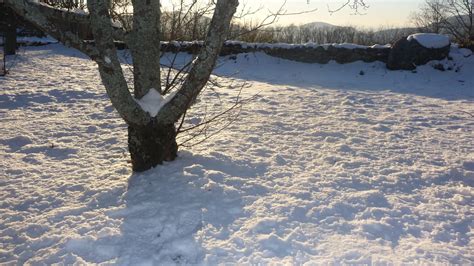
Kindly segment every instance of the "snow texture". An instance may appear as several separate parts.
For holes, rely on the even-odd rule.
[[[17,44],[30,45],[49,44],[55,43],[59,42],[57,40],[49,36],[45,37],[22,36],[18,36],[17,39]],[[3,38],[0,38],[0,45],[3,45]]]
[[[431,33],[417,33],[408,36],[406,40],[410,41],[414,38],[421,45],[426,48],[442,48],[448,46],[450,43],[449,37],[446,35],[437,34]]]
[[[469,49],[465,48],[461,48],[460,50],[459,48],[459,53],[466,57],[468,57],[472,55],[474,53]]]
[[[0,243],[0,264],[89,264],[98,263],[126,265],[225,264],[473,264],[474,130],[474,57],[465,57],[460,49],[452,49],[451,60],[437,61],[418,67],[416,73],[401,71],[387,71],[383,63],[309,64],[279,59],[260,53],[221,58],[216,73],[223,84],[247,81],[249,85],[242,93],[224,86],[216,90],[205,90],[202,98],[187,115],[186,124],[193,124],[213,106],[234,102],[237,97],[259,96],[244,106],[240,118],[226,130],[202,145],[180,150],[177,160],[140,174],[132,174],[128,162],[126,126],[111,105],[100,80],[96,65],[80,53],[57,44],[26,48],[15,57],[16,63],[10,74],[0,79]],[[175,62],[184,63],[192,56],[182,53]],[[442,63],[448,71],[440,72],[432,67]],[[163,63],[173,59],[171,54],[163,54]]]
[[[140,99],[135,101],[140,105],[140,106],[143,110],[149,113],[151,117],[155,117],[163,106],[170,100],[171,100],[175,93],[172,93],[164,97],[155,89],[151,88],[146,95],[145,95]]]

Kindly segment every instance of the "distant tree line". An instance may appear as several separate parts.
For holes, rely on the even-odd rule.
[[[412,28],[379,27],[378,29],[365,29],[352,26],[323,26],[307,24],[305,25],[295,25],[268,27],[245,34],[234,34],[240,37],[236,39],[248,42],[288,43],[293,43],[297,44],[310,42],[322,44],[327,43],[352,43],[364,45],[383,44],[393,43],[400,38],[416,32],[416,29]],[[236,31],[247,32],[249,27],[244,26],[240,26]]]
[[[342,26],[322,25],[311,23],[303,25],[275,26],[271,22],[266,25],[245,21],[244,17],[252,15],[252,11],[245,14],[239,14],[237,19],[231,24],[228,39],[260,43],[306,43],[310,42],[317,43],[353,43],[365,45],[393,43],[400,38],[416,32],[425,32],[449,34],[453,40],[463,45],[472,47],[474,43],[474,19],[473,14],[474,0],[425,0],[419,11],[412,13],[410,20],[416,27],[408,28],[401,28],[385,26],[374,29],[369,29],[351,26]],[[205,40],[213,9],[212,1],[208,3],[195,0],[172,0],[170,5],[162,7],[161,22],[161,41],[182,41]],[[131,12],[128,7],[132,5],[130,0],[114,0],[109,2],[113,11],[112,18],[123,27],[130,30],[132,25]],[[86,5],[84,0],[40,0],[51,5],[65,9],[84,9]]]
[[[352,43],[364,45],[381,44],[393,43],[400,38],[417,32],[417,28],[401,28],[382,26],[376,29],[367,29],[351,26],[322,26],[310,24],[301,25],[273,26],[259,27],[259,25],[248,22],[242,23],[232,23],[229,35],[227,39],[258,43],[292,43],[296,44],[312,42],[321,44],[328,43]],[[180,22],[179,13],[163,13],[162,28],[163,40],[170,41],[174,40],[183,41],[204,40],[205,34],[209,20],[205,17],[198,18],[197,15],[191,15]]]
[[[353,43],[367,45],[392,43],[401,37],[415,32],[415,28],[399,28],[381,27],[377,29],[364,29],[351,26],[320,26],[315,24],[280,26],[273,26],[274,17],[269,16],[270,23],[253,23],[242,19],[252,15],[252,10],[237,15],[231,26],[228,39],[250,42],[269,43],[306,43],[310,42],[317,43]],[[160,31],[162,41],[189,41],[205,39],[213,10],[212,2],[207,3],[195,0],[172,0],[168,6],[162,8]],[[130,0],[114,0],[110,2],[112,12],[111,16],[115,23],[128,30],[132,28],[132,12],[129,8],[131,4]],[[85,9],[87,3],[83,0],[40,0],[52,6],[64,9]],[[79,26],[81,35],[90,36],[83,27]]]

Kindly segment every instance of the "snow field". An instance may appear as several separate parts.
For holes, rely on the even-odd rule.
[[[240,119],[229,128],[202,145],[182,150],[176,161],[140,174],[131,174],[127,162],[126,127],[110,105],[93,63],[74,51],[58,45],[29,47],[19,57],[17,66],[10,75],[0,80],[0,147],[2,175],[0,179],[0,263],[115,263],[127,265],[147,264],[288,263],[298,264],[385,263],[472,263],[474,159],[474,96],[474,57],[466,57],[455,49],[452,60],[440,63],[452,67],[453,71],[439,72],[428,65],[417,68],[417,74],[406,71],[387,71],[382,63],[306,64],[273,58],[260,53],[238,55],[235,61],[224,58],[216,72],[225,83],[229,76],[248,81],[251,86],[243,91],[246,96],[259,95],[244,107]],[[205,105],[213,105],[212,91],[207,91],[190,115],[203,114]],[[238,92],[224,89],[218,90],[224,101],[232,102]]]

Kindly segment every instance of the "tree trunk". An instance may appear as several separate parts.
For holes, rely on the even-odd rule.
[[[16,32],[16,19],[14,13],[8,8],[7,8],[4,13],[6,15],[5,20],[6,24],[5,35],[5,42],[4,47],[5,55],[14,55],[16,52],[17,47]],[[6,8],[3,6],[2,4],[2,8]]]
[[[133,171],[139,172],[144,171],[163,163],[163,161],[173,161],[177,156],[177,152],[178,148],[176,140],[176,129],[174,124],[165,125],[154,123],[152,122],[145,126],[135,126],[129,125],[128,130],[128,144],[131,157],[132,167]]]

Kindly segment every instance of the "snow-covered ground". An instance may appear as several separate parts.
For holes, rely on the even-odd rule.
[[[222,64],[216,71],[225,81],[230,74],[238,80],[247,80],[250,86],[244,90],[245,96],[259,95],[244,107],[239,120],[228,129],[201,145],[181,150],[178,160],[140,174],[132,174],[127,162],[126,127],[109,103],[94,63],[75,51],[54,43],[48,46],[24,48],[10,74],[0,79],[0,263],[97,263],[104,262],[134,265],[142,264],[293,263],[390,263],[453,263],[470,264],[474,262],[473,224],[474,218],[474,56],[466,57],[454,50],[453,61],[441,62],[452,71],[440,72],[430,65],[419,67],[415,73],[408,71],[387,71],[382,63],[308,64],[273,58],[260,53],[238,55],[236,60],[221,58]],[[210,90],[195,109],[198,114],[214,98]],[[223,88],[219,91],[223,100],[231,102],[236,93]]]

